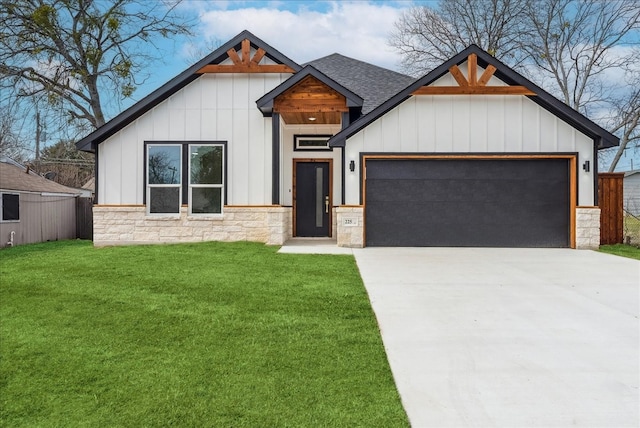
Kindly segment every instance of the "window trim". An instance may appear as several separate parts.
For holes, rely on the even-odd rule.
[[[334,149],[328,145],[328,140],[333,136],[331,135],[307,134],[295,134],[294,137],[294,151],[331,151]],[[324,146],[318,146],[302,147],[298,144],[301,140],[305,140],[322,141],[326,143]]]
[[[0,192],[0,223],[18,223],[21,221],[20,208],[20,193],[12,192],[6,192],[2,191],[4,192]],[[17,196],[18,208],[18,219],[4,219],[4,195],[10,195]]]
[[[181,180],[180,191],[181,207],[188,207],[188,216],[207,217],[221,217],[224,212],[224,207],[227,202],[227,194],[228,190],[227,183],[228,159],[227,141],[217,140],[160,140],[158,141],[151,140],[144,141],[143,158],[143,203],[146,207],[146,215],[156,217],[175,217],[180,215],[181,210],[177,213],[149,213],[150,205],[148,202],[148,191],[149,187],[148,180],[148,146],[172,145],[181,147]],[[223,152],[223,167],[221,205],[221,213],[191,213],[190,170],[190,157],[189,150],[192,145],[203,146],[222,146]]]

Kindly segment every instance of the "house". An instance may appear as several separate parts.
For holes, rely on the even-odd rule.
[[[640,217],[640,170],[625,172],[623,182],[623,205],[626,212],[636,217]]]
[[[18,163],[6,157],[0,157],[0,248],[10,246],[32,243],[76,238],[76,200],[80,193],[77,189],[73,189],[44,178]]]
[[[77,143],[78,149],[96,153],[97,161],[94,245],[171,242],[252,240],[278,245],[293,237],[333,237],[339,246],[477,246],[590,248],[599,246],[599,210],[597,206],[597,150],[618,145],[620,140],[476,46],[469,47],[419,79],[414,78],[336,54],[300,65],[248,31],[243,32]]]

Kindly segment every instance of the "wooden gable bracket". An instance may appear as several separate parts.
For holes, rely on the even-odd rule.
[[[259,64],[266,53],[262,48],[258,48],[254,55],[250,59],[250,52],[251,48],[249,39],[244,39],[241,43],[240,56],[234,48],[228,49],[227,54],[233,64],[224,65],[222,64],[212,64],[206,65],[197,71],[196,74],[211,73],[295,73],[295,70],[288,66],[283,64]]]
[[[468,76],[465,77],[457,65],[450,66],[449,71],[456,81],[459,86],[425,86],[421,87],[412,93],[412,95],[467,95],[471,94],[480,95],[524,95],[535,96],[536,94],[523,86],[486,86],[496,69],[493,65],[489,64],[478,80],[477,74],[477,55],[472,53],[468,57]]]

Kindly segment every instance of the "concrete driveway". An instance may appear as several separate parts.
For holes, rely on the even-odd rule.
[[[366,248],[353,251],[378,321],[393,374],[412,427],[570,427],[640,427],[639,407],[640,325],[638,316],[640,303],[640,262],[591,251],[555,249],[418,248]]]

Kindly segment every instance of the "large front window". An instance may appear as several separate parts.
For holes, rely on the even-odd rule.
[[[223,168],[223,147],[210,145],[190,145],[189,149],[190,153],[189,196],[189,201],[190,213],[195,214],[209,214],[222,212]]]
[[[181,146],[177,145],[148,145],[148,162],[147,166],[148,176],[148,206],[149,213],[154,214],[179,213],[181,202],[181,191],[182,171]]]
[[[181,205],[188,204],[189,208],[189,214],[221,214],[224,201],[224,144],[186,143],[149,143],[147,147],[147,186],[146,199],[148,214],[179,214]]]

